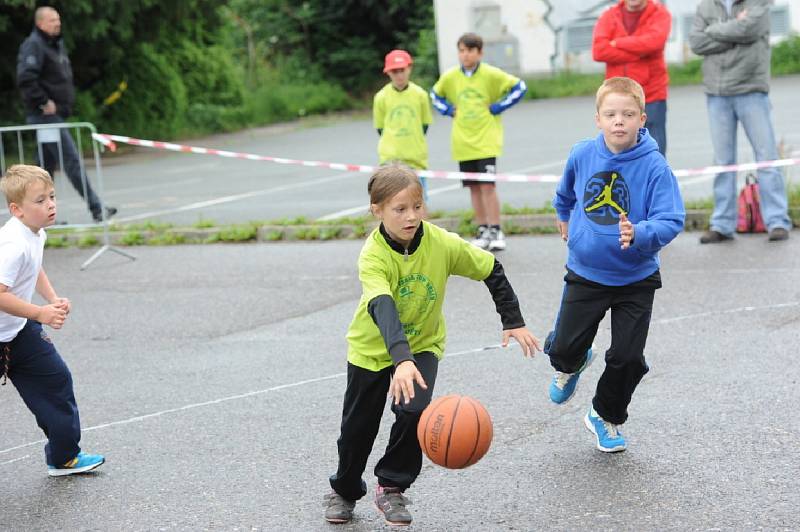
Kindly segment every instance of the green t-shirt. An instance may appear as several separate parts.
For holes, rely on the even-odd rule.
[[[457,275],[477,280],[485,280],[490,274],[494,264],[494,256],[462,239],[457,235],[427,222],[423,222],[423,234],[419,247],[407,257],[391,249],[379,230],[375,229],[368,237],[361,251],[358,262],[359,276],[362,286],[362,295],[347,334],[349,362],[367,370],[378,371],[393,364],[379,329],[368,312],[368,302],[380,295],[389,295],[394,299],[412,353],[428,351],[441,358],[444,354],[446,330],[442,307],[448,276]]]
[[[501,155],[503,142],[503,129],[500,116],[490,114],[489,105],[498,101],[520,81],[520,79],[486,63],[481,63],[471,77],[466,76],[459,66],[446,71],[433,87],[433,91],[456,107],[456,115],[453,122],[451,138],[451,152],[454,160],[461,161],[484,159]]]
[[[373,103],[373,119],[375,128],[383,130],[378,145],[378,151],[380,164],[392,161],[402,161],[415,169],[426,169],[428,162],[428,149],[422,125],[430,125],[432,121],[429,97],[425,90],[410,81],[408,87],[402,91],[395,90],[390,82],[375,95]]]

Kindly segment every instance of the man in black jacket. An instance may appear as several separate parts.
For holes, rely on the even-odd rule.
[[[22,95],[28,124],[63,123],[71,114],[75,95],[72,70],[61,35],[61,23],[59,13],[51,7],[39,7],[35,13],[35,26],[31,34],[20,46],[17,63],[17,83]],[[68,129],[52,130],[59,131],[63,157],[63,169],[74,187],[86,201],[94,221],[99,222],[104,220],[102,204],[86,178],[84,187],[84,178],[79,155]],[[55,141],[42,143],[43,167],[52,175],[60,160],[58,146]],[[105,218],[112,216],[118,211],[112,207],[106,207]]]

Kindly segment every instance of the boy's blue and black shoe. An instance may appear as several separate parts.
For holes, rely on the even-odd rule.
[[[60,466],[48,465],[48,472],[49,476],[62,476],[83,473],[90,471],[102,465],[105,461],[104,455],[96,455],[80,452],[75,458]]]
[[[617,425],[606,421],[596,413],[591,406],[584,419],[584,425],[595,435],[598,450],[609,453],[625,451],[627,446],[625,438],[619,430]]]
[[[591,347],[587,351],[585,360],[582,366],[574,373],[568,373],[556,372],[549,387],[549,394],[551,401],[557,404],[562,404],[568,401],[574,394],[581,373],[589,367],[593,359],[593,351]]]

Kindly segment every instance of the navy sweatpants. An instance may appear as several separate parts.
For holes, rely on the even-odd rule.
[[[0,358],[4,355],[8,347],[8,377],[14,385],[27,406],[35,416],[38,426],[42,429],[48,440],[45,449],[46,461],[48,465],[61,465],[75,457],[80,451],[79,443],[81,435],[78,409],[73,391],[73,381],[69,370],[40,323],[29,319],[23,328],[11,342],[0,344]]]
[[[545,342],[544,352],[550,357],[551,365],[558,371],[565,373],[574,373],[580,368],[597,332],[599,324],[609,309],[611,310],[611,345],[605,354],[605,368],[598,382],[592,403],[595,410],[604,420],[616,424],[622,424],[628,419],[627,409],[634,391],[641,379],[649,370],[644,354],[649,327],[655,290],[661,287],[661,280],[659,271],[640,281],[625,286],[608,286],[590,281],[568,270],[561,305],[554,329],[548,336]]]

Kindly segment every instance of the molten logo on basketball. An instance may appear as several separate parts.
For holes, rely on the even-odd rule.
[[[438,452],[441,432],[443,428],[444,424],[444,414],[438,414],[430,431],[429,436],[429,448],[433,453]]]

